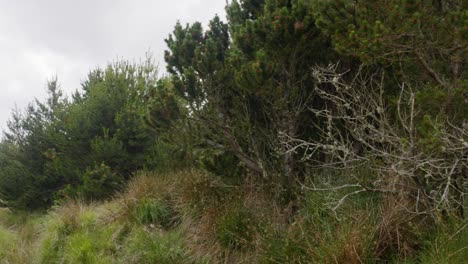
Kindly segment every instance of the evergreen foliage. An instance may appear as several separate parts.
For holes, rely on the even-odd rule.
[[[14,110],[0,144],[0,206],[16,211],[53,209],[46,224],[50,230],[41,232],[40,249],[35,253],[43,263],[94,263],[120,261],[127,263],[209,263],[226,262],[303,263],[310,261],[321,263],[428,262],[463,261],[461,252],[466,251],[466,201],[468,173],[467,33],[467,6],[463,1],[395,0],[232,0],[226,6],[227,21],[216,15],[205,27],[199,22],[184,25],[178,22],[165,41],[166,76],[159,76],[151,56],[138,63],[119,61],[91,71],[79,89],[69,97],[63,94],[56,77],[48,82],[48,96],[44,101],[34,100],[25,110]],[[13,246],[24,241],[9,230],[0,230],[0,247]],[[161,173],[153,177],[132,177],[140,171]],[[115,195],[128,182],[128,191]],[[11,258],[1,247],[0,257]],[[84,205],[97,200],[103,201],[98,205]]]
[[[49,96],[45,103],[36,101],[30,105],[25,113],[15,112],[8,125],[9,131],[5,133],[5,139],[2,145],[2,169],[0,173],[1,199],[10,206],[35,209],[46,208],[54,203],[54,199],[59,199],[72,196],[78,196],[88,199],[99,199],[106,198],[137,170],[148,166],[147,161],[156,139],[152,131],[146,124],[144,101],[150,90],[157,85],[156,69],[149,57],[148,60],[138,65],[125,62],[119,62],[109,65],[105,70],[97,69],[90,73],[81,90],[76,92],[71,99],[64,97],[56,80],[49,82]]]

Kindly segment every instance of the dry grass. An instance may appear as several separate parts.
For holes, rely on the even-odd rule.
[[[39,217],[35,215],[27,215],[23,213],[15,214],[5,209],[1,209],[0,214],[0,263],[10,264],[11,263],[32,263],[34,256],[36,253],[39,225]]]
[[[373,232],[372,228],[369,228],[370,224],[370,217],[368,212],[359,212],[349,223],[345,223],[337,228],[333,236],[335,238],[331,248],[327,245],[323,245],[319,248],[328,248],[328,254],[324,260],[325,263],[343,263],[356,264],[369,263],[373,258],[374,247]]]
[[[427,224],[428,219],[423,215],[418,215],[411,212],[412,205],[403,197],[388,195],[384,198],[380,211],[380,221],[377,223],[376,230],[377,245],[376,254],[379,258],[387,258],[390,256],[396,257],[400,259],[406,259],[414,255],[419,248],[419,236],[420,230],[424,229],[424,225]]]
[[[404,203],[405,199],[387,195],[380,203],[357,208],[344,207],[338,218],[326,206],[326,197],[319,193],[306,194],[303,200],[287,205],[280,203],[271,192],[250,182],[234,186],[225,184],[221,179],[200,171],[187,170],[168,174],[141,173],[129,182],[127,189],[117,196],[112,201],[96,204],[70,200],[52,211],[40,221],[26,221],[19,217],[14,221],[6,217],[0,217],[0,245],[11,247],[0,263],[54,263],[58,261],[77,261],[81,259],[111,263],[153,263],[176,260],[180,263],[369,263],[391,259],[412,260],[420,251],[421,230],[424,230],[424,218],[408,214],[407,210],[410,204]],[[148,221],[141,221],[139,208],[149,201],[158,201],[150,206],[143,207],[144,213],[159,213],[161,209],[168,209],[177,221],[170,225],[161,226],[153,225],[152,218]],[[425,254],[425,260],[454,255],[448,250],[460,251],[461,242],[440,253],[441,245]]]

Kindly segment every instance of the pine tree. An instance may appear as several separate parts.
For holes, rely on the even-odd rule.
[[[332,48],[331,41],[316,28],[310,1],[234,1],[227,7],[228,24],[223,23],[217,16],[211,22],[208,29],[205,33],[199,23],[183,27],[178,23],[173,33],[166,41],[169,48],[165,56],[172,79],[175,90],[186,101],[190,116],[206,126],[205,132],[200,133],[201,137],[206,135],[211,147],[220,147],[232,153],[249,169],[266,177],[279,176],[288,185],[299,171],[292,153],[283,154],[280,137],[284,134],[291,136],[313,136],[312,123],[319,122],[305,112],[309,104],[321,104],[314,95],[314,83],[310,71],[311,65],[324,64],[339,58]]]

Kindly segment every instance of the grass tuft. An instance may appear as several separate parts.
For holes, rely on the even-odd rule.
[[[0,210],[0,263],[16,264],[31,263],[221,263],[390,263],[464,263],[467,252],[468,236],[467,222],[446,215],[436,222],[421,216],[407,215],[405,200],[397,197],[367,194],[350,197],[349,203],[334,211],[330,207],[342,193],[304,192],[288,205],[277,199],[268,188],[245,183],[237,185],[228,184],[221,179],[199,171],[180,171],[168,174],[141,173],[130,182],[127,189],[111,201],[96,204],[79,201],[68,201],[44,215],[30,214]]]

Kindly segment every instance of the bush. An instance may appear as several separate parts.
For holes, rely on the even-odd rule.
[[[237,157],[233,154],[222,150],[205,149],[197,151],[197,155],[202,168],[209,172],[214,174],[218,176],[224,177],[227,179],[239,179],[241,175],[245,175],[245,168],[242,167]]]
[[[37,198],[37,193],[34,189],[30,189],[31,185],[32,175],[26,166],[19,161],[19,148],[12,144],[7,144],[0,141],[0,207],[6,207],[18,209],[24,209],[30,206],[37,207],[42,207],[36,203],[38,203]]]
[[[96,199],[98,200],[108,198],[120,187],[124,178],[114,173],[112,173],[111,168],[103,163],[99,164],[101,165],[96,165],[92,168],[88,168],[85,172],[82,177],[82,183],[79,189],[79,194],[84,198],[88,200],[92,199]]]
[[[109,129],[104,129],[104,133],[103,137],[97,137],[92,141],[91,146],[92,150],[91,155],[92,159],[91,160],[97,163],[105,164],[122,174],[128,174],[131,170],[126,166],[131,163],[128,154],[125,150],[123,142],[119,140],[115,137],[109,137]]]

